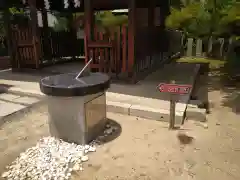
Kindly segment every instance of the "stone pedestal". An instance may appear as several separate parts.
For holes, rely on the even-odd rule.
[[[49,97],[48,101],[49,123],[50,133],[51,135],[69,142],[73,142],[79,144],[85,144],[94,139],[98,134],[102,132],[105,126],[106,120],[106,99],[105,92],[101,92],[101,93],[79,97]]]
[[[48,95],[48,101],[49,123],[49,127],[51,135],[69,142],[80,144],[85,144],[97,137],[104,129],[106,121],[106,97],[105,92],[108,87],[109,89],[110,81],[107,75],[99,73],[91,73],[77,79],[75,78],[77,74],[70,74],[60,75],[43,78],[40,83],[40,87],[42,92]]]

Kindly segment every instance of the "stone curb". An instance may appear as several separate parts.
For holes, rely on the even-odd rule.
[[[145,106],[136,105],[132,105],[129,110],[130,114],[128,115],[133,116],[134,116],[143,118],[153,120],[161,121],[165,122],[169,122],[169,114],[170,114],[169,110],[153,108]],[[175,118],[175,124],[177,125],[181,125],[184,116],[184,112],[182,111],[176,111]]]
[[[107,112],[119,113],[121,114],[130,115],[130,109],[132,105],[127,103],[123,103],[111,101],[108,101],[106,102],[107,106]]]

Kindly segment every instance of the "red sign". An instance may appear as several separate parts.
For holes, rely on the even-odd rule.
[[[189,94],[192,87],[191,85],[186,85],[170,84],[162,83],[157,86],[157,87],[160,92],[164,92],[178,94]]]

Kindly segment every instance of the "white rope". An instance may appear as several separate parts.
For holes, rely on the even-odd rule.
[[[73,0],[74,4],[74,7],[77,8],[81,6],[81,0]],[[49,10],[50,9],[50,5],[49,0],[44,0],[44,4],[46,9]],[[69,8],[69,0],[64,0],[64,7],[65,9]],[[26,0],[21,0],[23,4],[26,4]]]
[[[69,6],[69,4],[68,0],[64,0],[64,7],[66,10]]]
[[[73,0],[74,2],[74,7],[76,8],[80,7],[80,4],[81,6],[80,0]]]
[[[44,0],[45,7],[48,11],[50,8],[50,4],[48,0]]]

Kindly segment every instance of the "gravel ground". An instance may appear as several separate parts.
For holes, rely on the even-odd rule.
[[[148,120],[116,114],[108,113],[108,118],[120,124],[122,130],[120,135],[115,139],[105,143],[98,147],[96,152],[89,155],[89,160],[83,166],[85,171],[74,173],[71,179],[75,180],[161,180],[240,180],[240,145],[239,141],[240,135],[240,116],[235,113],[229,108],[221,106],[221,98],[227,95],[217,90],[209,92],[209,98],[214,102],[214,106],[210,115],[208,115],[208,126],[196,122],[191,120],[187,121],[180,130],[169,131],[166,123]],[[4,172],[4,167],[9,164],[22,152],[26,149],[34,145],[41,137],[49,135],[47,124],[46,106],[42,105],[24,114],[19,114],[11,117],[10,121],[2,125],[0,131],[0,173]],[[194,140],[189,144],[181,144],[177,138],[180,133],[185,133]]]

